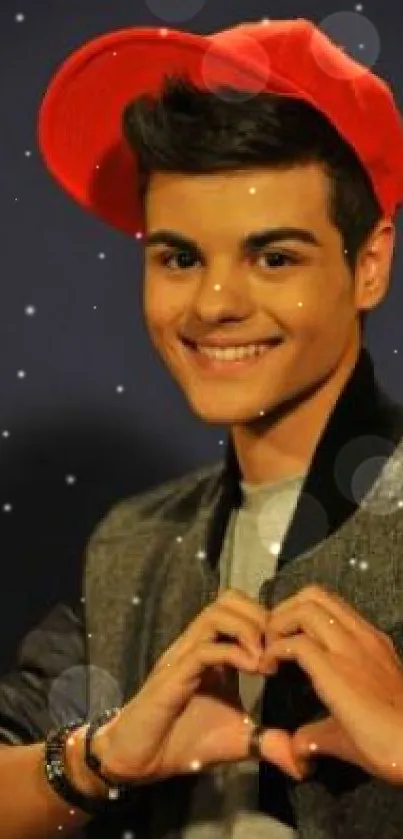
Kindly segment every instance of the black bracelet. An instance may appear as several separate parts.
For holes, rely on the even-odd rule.
[[[46,777],[51,787],[64,801],[90,815],[97,815],[116,811],[123,806],[132,805],[136,798],[138,791],[127,786],[113,787],[109,790],[107,798],[92,796],[82,793],[71,784],[66,774],[65,761],[65,751],[68,737],[88,722],[84,719],[78,719],[67,724],[50,730],[47,736],[45,746],[45,771]]]
[[[115,717],[120,712],[120,708],[116,707],[106,710],[91,722],[87,729],[85,737],[85,762],[89,769],[93,772],[106,784],[109,789],[109,798],[114,800],[119,799],[119,800],[127,798],[133,792],[133,788],[128,784],[124,783],[120,784],[116,784],[101,773],[101,762],[97,756],[91,752],[91,749],[93,736],[98,729]]]
[[[65,748],[68,737],[85,723],[85,720],[77,720],[62,726],[50,730],[46,738],[45,751],[45,771],[47,779],[53,789],[64,801],[90,815],[95,815],[105,812],[108,806],[108,801],[101,798],[89,796],[82,793],[71,784],[67,777],[65,767]]]

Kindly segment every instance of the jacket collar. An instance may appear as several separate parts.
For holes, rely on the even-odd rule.
[[[309,550],[336,531],[355,511],[378,477],[385,460],[392,454],[403,434],[403,409],[389,398],[381,389],[375,379],[373,362],[367,349],[363,347],[350,377],[344,387],[324,429],[310,464],[289,529],[286,535],[278,561],[278,569],[293,558]],[[222,490],[208,536],[210,562],[214,565],[218,562],[222,542],[232,509],[239,507],[242,499],[240,483],[241,474],[232,440],[228,438],[224,468],[220,476]]]

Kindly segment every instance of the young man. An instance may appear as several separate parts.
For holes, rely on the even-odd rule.
[[[118,505],[98,528],[89,545],[83,583],[84,605],[62,604],[22,645],[18,667],[0,685],[1,735],[5,745],[0,753],[1,837],[51,836],[86,825],[86,835],[174,839],[228,836],[316,839],[398,837],[403,823],[403,600],[402,593],[403,495],[401,461],[403,410],[379,389],[363,339],[363,315],[384,301],[390,281],[396,211],[403,199],[403,126],[390,89],[379,79],[343,54],[307,20],[252,24],[206,38],[167,30],[131,29],[100,38],[76,52],[56,74],[40,111],[40,145],[49,170],[75,199],[115,227],[143,240],[145,248],[144,313],[152,342],[196,414],[205,422],[228,425],[230,438],[224,463],[209,466]],[[84,673],[86,701],[80,699]]]

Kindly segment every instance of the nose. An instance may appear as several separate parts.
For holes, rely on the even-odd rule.
[[[195,315],[202,321],[209,322],[225,319],[242,319],[248,316],[253,310],[253,301],[246,277],[242,276],[233,269],[217,268],[206,271],[200,280],[194,293],[192,304]]]

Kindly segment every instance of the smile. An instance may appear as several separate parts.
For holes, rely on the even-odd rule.
[[[183,342],[183,347],[188,358],[202,370],[217,373],[221,372],[226,373],[248,370],[255,365],[263,358],[279,347],[284,341],[279,342],[255,345],[247,347],[238,347],[221,349],[217,348],[203,347],[193,344],[187,342]]]

